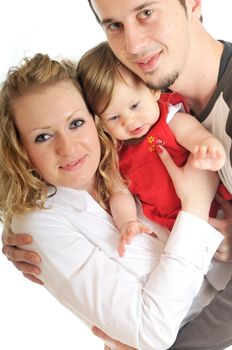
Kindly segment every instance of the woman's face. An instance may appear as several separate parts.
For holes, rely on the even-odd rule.
[[[86,106],[84,101],[80,93],[74,85],[69,81],[64,81],[43,89],[32,90],[30,94],[17,98],[13,106],[15,120],[22,142],[31,162],[45,181],[56,186],[60,186],[86,190],[92,192],[94,188],[95,173],[98,167],[100,159],[100,145],[98,136],[94,121]]]

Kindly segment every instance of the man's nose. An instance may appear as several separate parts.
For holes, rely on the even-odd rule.
[[[136,21],[130,22],[125,24],[124,26],[125,46],[126,52],[133,55],[139,54],[146,46],[147,44],[148,37],[145,32],[145,28],[138,22]]]

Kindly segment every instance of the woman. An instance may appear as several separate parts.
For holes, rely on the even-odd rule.
[[[131,346],[143,349],[168,348],[174,341],[180,325],[196,296],[201,300],[205,286],[212,291],[207,296],[210,301],[215,293],[203,278],[209,267],[210,261],[222,239],[221,235],[207,224],[209,208],[218,184],[218,180],[215,174],[190,168],[188,164],[182,169],[175,168],[163,148],[159,148],[160,156],[166,158],[167,167],[173,175],[177,193],[181,200],[182,210],[168,239],[166,230],[159,226],[149,222],[156,235],[140,235],[133,241],[123,259],[118,256],[116,246],[118,235],[108,208],[108,200],[112,190],[112,179],[118,177],[116,152],[113,143],[95,123],[85,104],[80,87],[76,79],[76,66],[68,61],[55,61],[44,55],[39,54],[31,59],[26,59],[22,66],[11,70],[1,92],[0,101],[0,174],[1,178],[0,199],[1,215],[7,227],[11,221],[11,227],[14,232],[31,233],[34,242],[26,247],[38,252],[42,260],[41,280],[54,295],[88,325],[96,325],[111,336]],[[197,304],[188,316],[191,317],[203,307]],[[147,222],[138,206],[140,220],[146,224]],[[189,189],[194,187],[195,191],[190,196]]]

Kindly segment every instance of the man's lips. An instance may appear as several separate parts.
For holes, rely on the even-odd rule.
[[[135,62],[136,64],[142,71],[147,72],[153,71],[157,66],[159,62],[160,57],[160,53],[158,53],[148,57],[144,57],[143,59],[136,60]]]
[[[85,162],[87,155],[86,155],[82,156],[83,157],[76,159],[78,160],[71,161],[65,164],[60,166],[59,168],[62,170],[67,171],[71,171],[79,169],[83,164]]]

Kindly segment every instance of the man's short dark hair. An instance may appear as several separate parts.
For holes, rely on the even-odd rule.
[[[94,9],[92,5],[91,0],[88,0],[89,5],[96,18],[96,19],[100,24],[100,20]],[[186,5],[185,0],[178,0],[182,6],[186,9]],[[202,15],[200,19],[202,23],[202,20],[203,22]]]
[[[89,5],[96,18],[97,22],[101,23],[100,22],[100,20],[95,11],[92,5],[91,0],[88,0]]]

